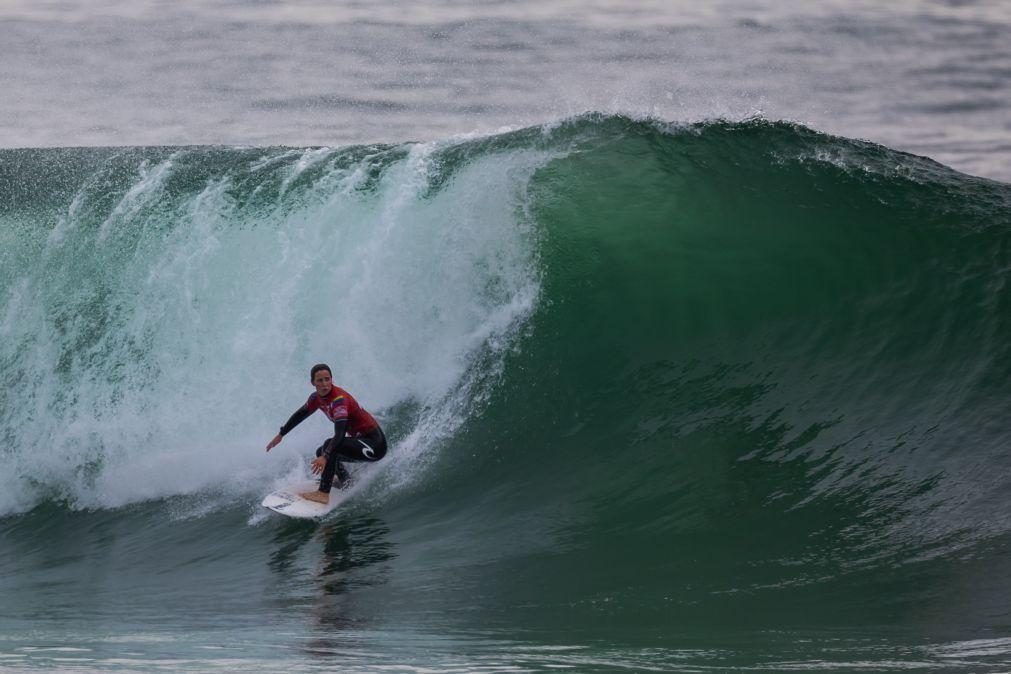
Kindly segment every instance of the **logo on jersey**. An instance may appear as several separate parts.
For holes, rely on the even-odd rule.
[[[343,396],[340,396],[326,404],[323,409],[325,413],[331,421],[335,421],[349,417],[346,400]]]

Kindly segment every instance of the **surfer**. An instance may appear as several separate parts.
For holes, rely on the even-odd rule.
[[[385,456],[387,449],[386,437],[378,423],[346,390],[333,385],[331,368],[325,364],[317,364],[311,368],[310,381],[316,390],[302,407],[295,411],[265,448],[267,452],[280,443],[286,434],[317,410],[321,410],[334,424],[334,436],[324,442],[316,452],[316,458],[312,463],[312,473],[321,475],[318,491],[299,494],[302,498],[327,504],[335,475],[338,481],[338,488],[346,488],[350,476],[342,462],[377,462]]]

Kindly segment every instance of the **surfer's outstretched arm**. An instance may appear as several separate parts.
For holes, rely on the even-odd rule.
[[[268,444],[266,448],[268,452],[274,447],[281,442],[282,438],[295,427],[311,415],[312,413],[307,404],[305,404],[295,411],[284,425],[280,429],[278,433]]]

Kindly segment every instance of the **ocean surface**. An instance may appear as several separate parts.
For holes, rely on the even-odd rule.
[[[4,3],[0,16],[0,374],[0,672],[1006,672],[1011,670],[1011,109],[1006,3],[786,3],[736,1],[696,7],[678,3],[188,3]],[[382,423],[392,444],[386,460],[357,470],[348,502],[322,521],[294,521],[259,507],[266,492],[308,475],[308,460],[329,429],[321,414],[303,423],[268,455],[263,447],[310,392],[308,369],[320,360]]]

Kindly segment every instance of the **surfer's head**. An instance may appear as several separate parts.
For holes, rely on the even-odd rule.
[[[311,382],[320,396],[325,396],[330,393],[332,386],[332,373],[330,367],[325,364],[317,364],[311,368],[310,377]]]

